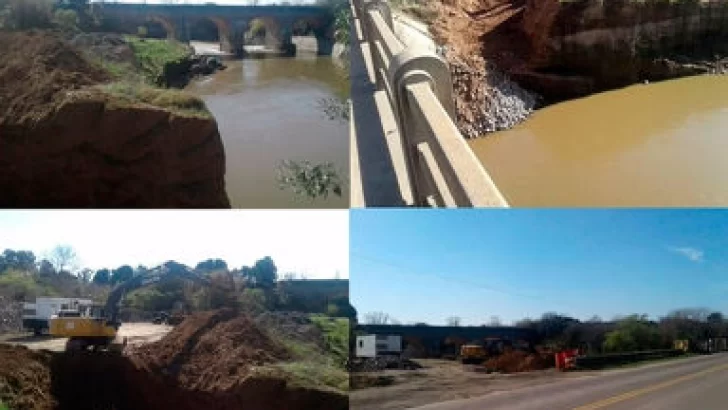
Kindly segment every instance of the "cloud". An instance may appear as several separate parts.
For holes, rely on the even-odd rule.
[[[687,258],[691,261],[696,262],[702,262],[703,260],[704,253],[702,250],[690,247],[670,247],[669,250],[673,252],[681,255]]]

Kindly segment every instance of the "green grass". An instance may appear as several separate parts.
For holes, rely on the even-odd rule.
[[[140,66],[140,70],[150,83],[159,84],[163,79],[165,70],[171,65],[180,64],[189,57],[191,53],[188,47],[178,42],[168,40],[152,39],[143,39],[132,36],[127,36],[126,39],[133,51]]]
[[[0,410],[10,410],[8,406],[6,405],[1,401],[0,402]]]
[[[325,340],[328,352],[343,364],[348,360],[349,341],[349,321],[345,318],[333,318],[322,315],[311,315],[310,317],[313,323],[322,330]]]
[[[310,315],[311,322],[322,330],[325,346],[323,350],[317,345],[297,340],[286,339],[273,332],[271,335],[285,346],[292,356],[291,361],[276,363],[260,369],[261,374],[270,373],[284,377],[294,386],[313,388],[330,388],[340,391],[349,391],[349,375],[345,368],[345,360],[348,355],[348,345],[349,323],[347,319],[331,318],[321,315]]]
[[[99,86],[103,91],[114,97],[120,102],[130,104],[141,103],[155,106],[166,109],[178,115],[205,118],[210,118],[211,116],[204,103],[200,98],[182,91],[156,88],[145,84],[125,82],[117,82]]]

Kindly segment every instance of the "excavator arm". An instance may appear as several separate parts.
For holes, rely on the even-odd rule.
[[[109,324],[118,329],[120,323],[118,318],[121,302],[124,296],[131,291],[157,283],[164,279],[173,278],[178,278],[188,280],[205,285],[210,286],[211,282],[206,278],[196,273],[191,269],[184,265],[171,261],[169,261],[142,274],[134,277],[116,286],[111,292],[108,297],[103,311],[108,319]]]

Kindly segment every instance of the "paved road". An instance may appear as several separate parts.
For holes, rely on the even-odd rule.
[[[433,404],[417,408],[417,410],[534,410],[538,409],[561,410],[595,410],[599,409],[618,410],[719,410],[728,409],[728,353],[703,356],[655,364],[643,367],[606,372],[602,372],[593,376],[511,391],[494,393],[481,397]]]

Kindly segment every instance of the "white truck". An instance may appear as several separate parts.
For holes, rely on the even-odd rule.
[[[49,319],[61,310],[77,310],[82,306],[92,305],[93,301],[89,299],[69,298],[37,297],[35,303],[24,303],[23,308],[22,324],[24,329],[28,331],[32,331],[35,335],[40,335],[49,328]]]

